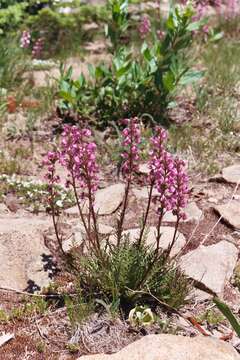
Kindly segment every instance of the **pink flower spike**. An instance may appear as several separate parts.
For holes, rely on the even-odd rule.
[[[124,150],[121,155],[124,160],[122,167],[122,172],[124,177],[129,177],[134,172],[138,171],[139,161],[140,158],[139,153],[139,145],[141,141],[141,132],[138,118],[134,117],[136,118],[126,119],[124,121],[127,126],[122,132],[122,145]]]

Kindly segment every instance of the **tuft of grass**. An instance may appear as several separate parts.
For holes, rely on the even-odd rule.
[[[65,299],[64,299],[66,307],[68,317],[72,326],[75,327],[75,325],[80,323],[88,317],[90,316],[90,315],[94,310],[94,303],[92,300],[88,301],[86,301],[83,297],[80,289],[78,289],[77,293],[77,297],[73,298],[69,296],[65,296]]]
[[[225,320],[224,316],[216,309],[208,309],[210,310],[206,310],[204,313],[197,317],[197,321],[200,323],[202,323],[206,322],[211,325],[217,325]]]
[[[78,353],[79,349],[79,345],[74,343],[69,343],[66,345],[66,349],[72,354],[74,354]]]
[[[0,324],[2,323],[4,324],[10,322],[14,322],[23,320],[29,318],[30,316],[41,315],[42,315],[47,311],[48,305],[47,301],[46,301],[42,298],[35,298],[30,301],[24,300],[22,304],[11,309],[8,313],[3,310],[0,310]]]
[[[16,158],[12,157],[11,158],[6,155],[3,151],[0,151],[0,174],[5,174],[10,175],[17,174],[21,174],[23,169],[22,168],[22,164],[20,160],[19,162],[19,157]]]
[[[235,267],[234,272],[233,282],[234,286],[235,286],[239,289],[237,290],[240,290],[240,264],[239,264]]]
[[[36,345],[36,348],[37,352],[41,354],[44,353],[45,349],[45,343],[43,341],[39,341]]]
[[[20,47],[17,40],[11,36],[10,38],[6,37],[0,39],[0,55],[1,53],[0,62],[0,88],[4,88],[10,90],[14,90],[16,86],[20,85],[22,78],[23,73],[26,69],[27,64],[25,60],[26,60],[21,48]]]
[[[107,304],[118,304],[120,309],[124,311],[134,307],[137,304],[146,304],[150,302],[154,302],[154,296],[175,308],[179,308],[184,304],[189,293],[191,286],[184,274],[170,262],[165,262],[166,259],[164,254],[159,255],[157,259],[155,251],[151,246],[143,245],[139,247],[126,238],[121,245],[117,247],[112,245],[107,250],[107,255],[103,263],[94,255],[90,258],[86,259],[82,258],[77,262],[80,264],[80,276],[77,276],[79,285],[86,300],[94,298],[103,300]],[[148,265],[153,263],[153,267]]]

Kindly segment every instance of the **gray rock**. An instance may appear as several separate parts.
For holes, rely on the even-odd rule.
[[[144,164],[140,164],[139,167],[139,171],[140,173],[145,175],[149,175],[150,171],[150,170],[147,163],[142,163]]]
[[[121,204],[123,199],[125,189],[125,185],[122,183],[118,183],[107,187],[103,189],[101,189],[96,192],[94,208],[98,215],[109,215],[116,211]],[[71,215],[78,216],[78,210],[77,206],[72,207],[66,210],[66,214]],[[87,206],[83,207],[83,213],[87,213]]]
[[[174,228],[172,227],[166,226],[162,226],[161,229],[161,233],[162,233],[160,241],[160,248],[165,249],[163,250],[167,249],[173,238],[174,232]],[[186,239],[185,239],[184,235],[179,232],[178,231],[176,241],[171,251],[171,256],[175,256],[183,247],[186,243]],[[156,228],[152,226],[148,230],[147,238],[146,240],[147,244],[155,245],[156,241]],[[134,228],[136,229],[131,229],[123,231],[123,235],[128,235],[130,240],[133,241],[139,238],[140,230],[139,228]],[[115,236],[110,236],[109,241],[113,242],[116,241]]]
[[[63,249],[65,252],[69,252],[73,247],[77,247],[81,245],[85,236],[85,230],[83,225],[77,225],[79,226],[75,226],[72,231],[72,236],[63,241]],[[98,230],[100,234],[105,235],[109,235],[114,232],[114,228],[113,228],[110,226],[103,224],[99,224],[98,226]]]
[[[51,281],[50,277],[51,273],[45,268],[50,254],[44,243],[42,232],[49,227],[51,223],[51,219],[41,218],[36,216],[32,217],[19,218],[5,215],[7,216],[4,218],[0,218],[0,286],[5,286],[23,290],[29,285],[30,280],[40,287],[47,286]]]
[[[214,207],[215,211],[217,211],[223,219],[226,222],[230,225],[237,229],[240,229],[240,202],[235,200],[230,201],[232,202],[226,204],[220,205]]]
[[[65,252],[69,252],[73,247],[77,247],[81,245],[83,240],[83,235],[81,231],[76,231],[71,237],[67,239],[62,242],[62,247]]]
[[[222,176],[224,180],[230,183],[236,183],[236,184],[240,182],[240,163],[239,165],[235,164],[237,165],[234,165],[227,167],[222,170]]]
[[[227,241],[223,240],[216,244],[209,246],[201,246],[183,256],[180,260],[180,267],[186,274],[188,276],[202,283],[219,295],[222,296],[224,291],[224,287],[231,277],[233,273],[238,257],[238,251],[235,245]]]
[[[141,189],[135,188],[132,189],[133,194],[134,194],[137,199],[148,199],[149,195],[149,188],[146,186],[142,187]],[[153,189],[152,196],[157,196],[159,194],[157,190],[155,189]]]
[[[121,204],[122,203],[125,189],[125,185],[122,183],[119,183],[112,185],[100,190],[96,193],[95,201],[95,205],[94,205],[96,212],[100,215],[109,215],[116,211]]]
[[[201,209],[199,209],[195,202],[190,202],[184,210],[186,214],[187,217],[185,221],[184,219],[184,222],[196,222],[200,221],[203,217],[203,214]],[[163,220],[167,222],[175,222],[176,220],[176,216],[172,214],[171,210],[170,212],[165,213]]]
[[[173,335],[169,334],[163,334],[159,335],[150,335],[146,336],[122,349],[122,350],[115,354],[107,355],[103,354],[86,356],[79,358],[79,360],[239,360],[240,356],[232,346],[225,342],[209,337],[198,336],[193,338]]]

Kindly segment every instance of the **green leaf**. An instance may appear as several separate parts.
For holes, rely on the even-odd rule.
[[[67,81],[63,80],[62,79],[60,86],[62,91],[67,92],[70,90],[70,85]]]
[[[224,34],[224,32],[219,32],[214,34],[213,34],[210,39],[211,42],[214,42],[219,40],[223,38]]]
[[[187,30],[190,31],[196,31],[200,29],[203,25],[207,24],[208,20],[209,19],[204,18],[200,20],[195,22],[190,23],[187,27]]]
[[[180,85],[186,85],[200,80],[203,76],[205,72],[203,71],[188,71],[188,72],[184,74],[181,78],[179,82]]]
[[[176,29],[175,28],[174,20],[173,19],[173,15],[171,14],[168,18],[166,24],[167,29],[172,30]]]
[[[94,78],[95,78],[95,69],[93,65],[91,64],[86,65],[88,66],[88,70],[91,77]]]
[[[165,90],[170,91],[172,91],[174,88],[175,82],[175,78],[172,72],[170,71],[166,73],[163,76],[163,83]]]
[[[86,82],[85,78],[83,74],[81,74],[78,79],[78,82],[81,88],[82,87],[84,86]]]
[[[103,67],[98,66],[97,68],[96,66],[95,73],[96,79],[98,79],[104,76],[104,72],[102,68]]]
[[[66,76],[66,77],[70,79],[72,76],[73,71],[73,67],[71,66],[67,69]]]
[[[237,334],[239,338],[240,336],[240,323],[236,317],[234,315],[228,305],[221,301],[220,300],[218,297],[214,297],[213,300],[213,301],[222,313],[228,320],[235,331]]]
[[[75,99],[74,98],[70,93],[62,90],[59,92],[59,96],[64,100],[72,104],[73,104]]]
[[[152,55],[149,48],[147,46],[142,53],[144,57],[145,60],[149,62],[152,60]]]
[[[126,74],[130,68],[131,64],[130,62],[126,64],[117,70],[116,75],[117,78],[119,78]]]

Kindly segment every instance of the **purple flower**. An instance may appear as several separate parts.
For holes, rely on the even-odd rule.
[[[56,185],[60,182],[60,178],[56,173],[56,164],[59,159],[59,153],[56,151],[49,151],[43,160],[43,165],[47,167],[47,171],[45,175],[45,179],[46,179],[48,183],[48,187],[49,197],[47,201],[51,206],[55,200],[56,200],[58,195],[58,191],[55,185]]]
[[[149,155],[150,181],[154,186],[158,192],[158,195],[155,201],[158,207],[158,212],[162,214],[167,211],[173,211],[179,218],[184,216],[183,210],[186,206],[189,192],[188,187],[188,178],[185,172],[185,163],[177,158],[175,159],[166,149],[167,132],[163,129],[157,126],[156,133],[151,139],[151,147]]]
[[[25,30],[24,32],[23,30],[20,40],[20,47],[23,48],[28,48],[30,45],[31,40],[31,36],[30,32]]]
[[[165,37],[165,32],[161,30],[158,30],[157,32],[157,36],[160,41],[164,39],[163,38]]]
[[[139,155],[139,145],[141,141],[141,132],[139,122],[137,117],[129,119],[124,119],[123,123],[128,126],[122,131],[122,145],[124,150],[121,155],[124,160],[122,167],[122,172],[124,177],[129,177],[132,173],[138,170],[140,156]]]
[[[74,181],[77,181],[82,191],[81,197],[83,197],[86,189],[88,190],[88,194],[93,194],[97,190],[98,186],[98,176],[99,170],[96,161],[96,150],[97,148],[95,143],[91,141],[91,131],[88,129],[82,129],[82,130],[75,126],[71,126],[65,125],[63,135],[62,133],[61,150],[59,156],[60,163],[65,167],[66,167],[69,173],[69,177]]]
[[[142,18],[138,28],[139,34],[140,32],[140,36],[143,40],[151,30],[151,23],[149,17],[146,15],[145,14]]]
[[[35,58],[40,58],[43,50],[44,44],[44,39],[42,38],[41,38],[37,39],[37,40],[33,46],[32,53],[32,57]]]

